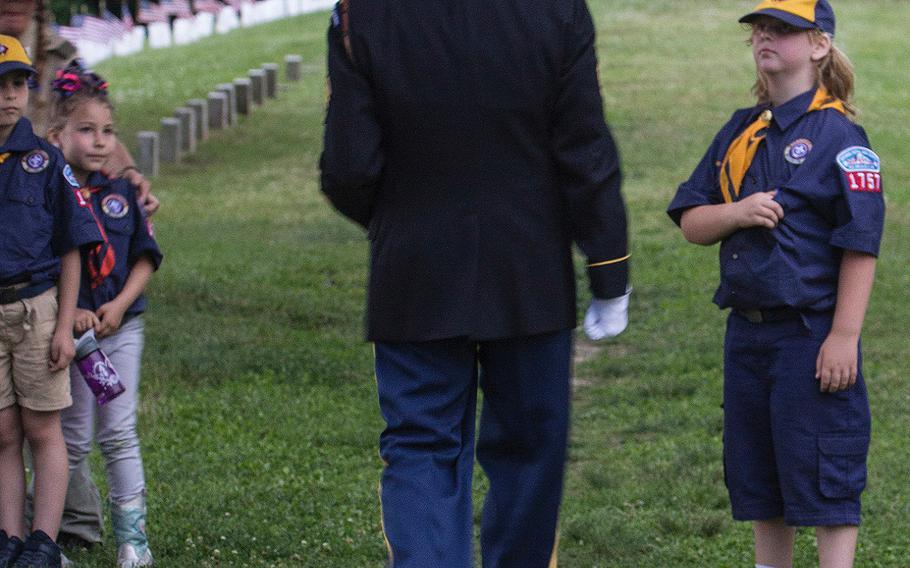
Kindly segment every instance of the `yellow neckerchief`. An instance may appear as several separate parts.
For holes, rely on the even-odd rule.
[[[768,108],[731,143],[721,164],[719,182],[725,203],[731,203],[739,196],[743,178],[750,167],[759,146],[766,134],[773,117],[772,111]],[[811,112],[831,108],[846,114],[845,106],[843,102],[829,95],[823,86],[818,88],[812,102],[806,112]]]

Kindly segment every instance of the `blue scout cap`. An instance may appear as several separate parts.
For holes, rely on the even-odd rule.
[[[751,23],[759,16],[768,16],[782,21],[792,26],[802,29],[818,29],[833,36],[835,32],[835,17],[833,9],[827,0],[763,0],[748,14],[738,20],[742,23]]]
[[[31,62],[22,45],[16,38],[6,35],[0,35],[0,76],[12,71],[19,70],[25,71],[34,74],[36,70],[31,66]]]

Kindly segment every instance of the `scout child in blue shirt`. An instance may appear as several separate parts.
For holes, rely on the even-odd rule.
[[[83,254],[83,275],[75,321],[75,331],[80,334],[93,329],[126,389],[123,394],[102,406],[97,405],[92,394],[75,365],[71,368],[73,404],[63,415],[63,427],[72,468],[79,468],[91,451],[93,439],[98,441],[106,463],[113,528],[118,550],[117,568],[149,567],[153,561],[145,530],[145,483],[136,424],[141,356],[144,340],[144,324],[141,316],[147,304],[142,292],[163,258],[152,235],[152,229],[136,199],[136,188],[123,179],[109,176],[101,170],[116,145],[111,103],[107,99],[107,82],[74,64],[59,72],[53,84],[56,100],[48,138],[61,149],[82,187],[83,197],[90,201],[105,231],[110,247],[102,258]]]
[[[861,367],[860,334],[872,285],[883,225],[884,211],[879,157],[870,149],[864,130],[852,122],[853,68],[834,44],[835,16],[827,0],[764,1],[740,20],[751,27],[750,42],[757,69],[757,106],[737,111],[719,133],[689,180],[681,185],[668,211],[690,242],[707,245],[719,242],[721,282],[713,300],[722,308],[730,308],[724,352],[724,466],[734,519],[753,521],[757,567],[790,568],[795,526],[815,526],[821,568],[852,567],[860,517],[860,495],[865,485],[870,416]]]
[[[60,410],[71,405],[68,366],[74,354],[72,330],[80,279],[80,249],[100,243],[103,237],[87,203],[78,192],[78,183],[57,149],[35,135],[29,121],[22,116],[29,100],[28,83],[35,70],[17,39],[0,34],[0,566],[60,566],[60,550],[54,542],[59,526],[68,479],[66,448],[60,425]],[[25,542],[24,510],[25,476],[22,452],[23,440],[27,439],[32,452],[36,495],[31,533]]]

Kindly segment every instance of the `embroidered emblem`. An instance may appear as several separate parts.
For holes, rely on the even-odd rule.
[[[4,44],[0,44],[0,56],[4,55],[7,53],[8,49],[8,47]]]
[[[71,188],[73,192],[75,198],[79,207],[84,208],[89,206],[89,203],[84,196],[83,190],[76,188]]]
[[[844,172],[856,172],[861,171],[880,172],[880,159],[877,154],[868,148],[860,146],[854,146],[844,150],[838,154],[836,159],[839,166]]]
[[[839,153],[836,159],[839,167],[844,173],[849,190],[857,192],[881,193],[881,177],[880,173],[881,165],[880,158],[871,149],[860,146],[855,146],[846,149]]]
[[[80,188],[81,186],[80,182],[76,178],[70,166],[66,164],[63,169],[63,176],[66,181],[74,188]]]
[[[29,173],[38,173],[44,170],[48,167],[50,160],[49,156],[45,151],[38,149],[30,152],[23,157],[21,161],[21,165],[24,170]]]
[[[813,145],[811,141],[802,137],[788,145],[785,150],[785,159],[790,163],[796,165],[802,164],[806,159],[809,153],[812,151]]]
[[[116,194],[112,194],[103,198],[101,202],[101,207],[104,213],[111,218],[118,219],[125,217],[129,211],[129,205],[126,199],[120,195]]]

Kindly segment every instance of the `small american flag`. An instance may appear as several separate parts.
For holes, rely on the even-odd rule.
[[[142,23],[147,24],[158,22],[169,22],[169,16],[167,12],[159,3],[146,0],[144,0],[140,3],[137,15],[137,20]]]
[[[162,0],[161,4],[169,15],[172,15],[181,18],[191,17],[193,14],[190,4],[188,0]]]
[[[225,5],[218,0],[193,0],[193,9],[197,12],[206,12],[216,14],[220,12]]]

